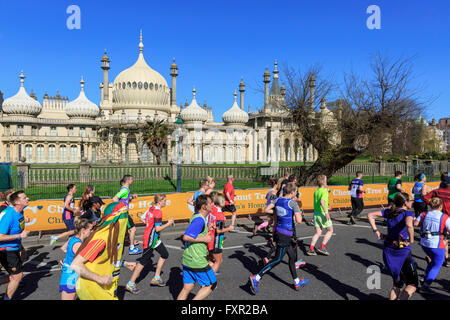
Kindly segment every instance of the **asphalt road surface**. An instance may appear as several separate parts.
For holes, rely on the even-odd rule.
[[[268,252],[266,234],[261,233],[251,238],[251,231],[255,222],[247,218],[238,219],[239,233],[227,233],[224,245],[223,261],[218,279],[218,288],[206,299],[211,300],[289,300],[293,299],[316,300],[359,300],[386,299],[392,284],[392,278],[383,272],[382,255],[382,244],[377,243],[366,218],[362,216],[354,227],[344,224],[347,220],[344,214],[332,216],[335,234],[327,246],[330,256],[306,256],[305,251],[314,233],[314,228],[303,223],[297,226],[297,237],[305,246],[299,245],[298,257],[306,261],[306,265],[298,271],[298,275],[310,279],[309,283],[297,292],[292,287],[292,281],[287,263],[287,254],[281,263],[262,278],[257,296],[252,294],[249,287],[249,275],[258,271],[262,265],[262,259]],[[58,260],[63,259],[65,254],[59,249],[63,242],[59,242],[53,247],[49,247],[49,235],[41,238],[31,237],[23,244],[31,256],[24,266],[24,286],[16,291],[15,299],[38,300],[44,299],[59,300],[61,295],[58,293],[61,270]],[[145,269],[137,281],[137,285],[141,292],[138,296],[124,290],[132,272],[122,267],[119,282],[119,299],[130,300],[175,300],[182,287],[182,271],[181,267],[182,245],[180,238],[188,224],[178,224],[162,232],[162,239],[169,252],[169,257],[163,268],[162,279],[168,283],[166,287],[150,287],[159,255],[155,253],[152,266]],[[450,268],[443,267],[432,287],[438,294],[431,297],[423,296],[417,292],[412,300],[437,299],[450,300]],[[419,267],[419,276],[423,275],[426,265],[423,252],[417,240],[412,246],[412,253]],[[135,255],[129,256],[127,247],[125,257],[126,261],[135,261],[139,256]],[[138,227],[136,240],[142,240],[143,227]],[[378,284],[376,278],[377,266],[381,270]],[[0,292],[4,293],[7,285],[3,285]],[[381,224],[377,227],[384,232],[385,228]],[[257,218],[253,218],[257,223],[262,221]],[[198,286],[192,292],[197,292]]]

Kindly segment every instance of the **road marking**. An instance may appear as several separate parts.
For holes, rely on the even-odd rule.
[[[372,228],[371,226],[355,225],[353,225],[349,226],[351,225],[339,224],[333,224],[333,226],[337,226],[352,227],[367,228]]]
[[[173,249],[180,250],[181,250],[182,252],[183,248],[175,246],[169,245],[165,245],[165,247]]]
[[[23,272],[24,275],[39,273],[46,272],[60,271],[63,269],[60,267],[56,267],[58,268],[44,269],[33,271],[27,272]]]
[[[236,246],[230,247],[226,247],[222,249],[224,250],[228,250],[242,248],[246,246],[260,246],[265,245],[267,244],[267,240],[266,242],[253,244],[248,244]],[[301,240],[313,238],[313,236],[308,236],[306,237],[301,237],[297,238],[297,240]],[[322,235],[319,237],[324,237],[324,235]],[[334,232],[333,235],[336,235]]]

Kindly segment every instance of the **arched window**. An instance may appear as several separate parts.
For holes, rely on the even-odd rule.
[[[86,131],[85,127],[80,127],[80,136],[82,137],[86,137]]]
[[[38,145],[37,148],[37,163],[43,163],[44,161],[44,146],[42,145]]]
[[[61,145],[59,149],[59,162],[62,163],[66,162],[67,160],[67,152],[66,147],[65,145]]]
[[[56,150],[55,145],[49,145],[48,154],[49,152],[48,157],[48,161],[51,162],[55,162],[55,156]]]
[[[25,147],[25,154],[26,162],[30,163],[31,161],[32,163],[32,157],[33,153],[32,146],[28,144]]]
[[[70,161],[73,162],[77,162],[78,158],[78,150],[77,146],[74,145],[70,147]]]
[[[150,162],[151,158],[150,150],[149,149],[147,144],[145,142],[142,148],[142,157],[141,161],[144,162]]]
[[[6,161],[9,162],[11,161],[11,156],[10,145],[7,145],[6,148]]]

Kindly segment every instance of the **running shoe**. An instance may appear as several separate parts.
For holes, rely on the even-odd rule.
[[[50,242],[50,246],[53,246],[56,242],[58,239],[56,236],[51,236]]]
[[[130,255],[134,255],[142,253],[142,250],[136,247],[133,248],[135,249],[129,249],[129,253]]]
[[[300,280],[298,284],[295,284],[294,282],[294,287],[296,291],[297,289],[297,291],[303,286],[310,281],[308,280],[310,279],[306,279],[300,278]]]
[[[250,281],[251,287],[250,285],[251,291],[255,294],[256,294],[258,290],[258,286],[259,282],[260,281],[256,280],[256,275],[251,275],[250,277]]]
[[[349,218],[349,222],[348,220],[347,225],[352,225],[356,224],[356,222],[353,216],[350,216]]]
[[[127,291],[131,292],[131,293],[136,295],[140,293],[140,291],[136,286],[136,284],[133,285],[129,285],[128,282],[125,288]]]
[[[157,286],[162,287],[166,286],[166,284],[160,277],[159,279],[153,278],[151,281],[151,285],[153,286]]]
[[[309,248],[306,252],[306,254],[310,256],[314,256],[317,255],[317,254],[314,249],[312,250]]]
[[[300,259],[296,262],[295,263],[295,268],[297,269],[304,266],[306,263],[306,262],[301,259]]]
[[[443,262],[443,266],[448,267],[450,267],[448,259],[445,259],[444,264]]]
[[[423,294],[432,295],[436,294],[436,292],[429,287],[430,286],[424,285],[419,288],[419,293]]]
[[[327,248],[322,248],[324,249],[316,249],[317,252],[323,255],[329,256],[331,254],[325,249]]]

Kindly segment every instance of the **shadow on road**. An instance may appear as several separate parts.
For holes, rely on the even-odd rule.
[[[319,281],[321,281],[329,286],[330,288],[344,299],[349,301],[349,296],[352,296],[360,300],[385,300],[386,298],[377,294],[366,294],[357,289],[338,280],[332,277],[328,274],[319,270],[318,266],[308,264],[302,269],[306,272],[309,273],[315,277]]]

